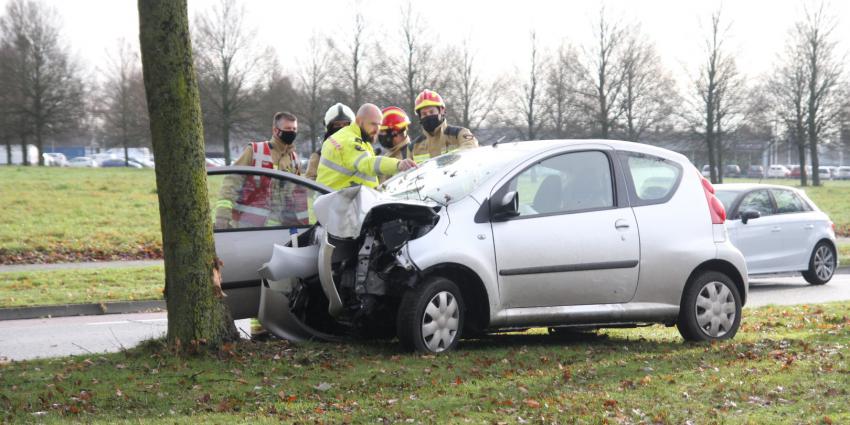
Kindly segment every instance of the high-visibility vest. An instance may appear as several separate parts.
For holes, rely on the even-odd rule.
[[[379,184],[378,175],[393,175],[398,171],[398,159],[375,155],[371,144],[362,140],[359,127],[356,123],[352,124],[339,130],[327,139],[323,144],[321,158],[319,164],[317,181],[335,190],[339,190],[354,185],[362,185],[373,188]]]

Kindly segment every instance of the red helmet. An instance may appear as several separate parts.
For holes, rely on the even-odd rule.
[[[401,131],[407,128],[411,122],[408,116],[401,108],[393,106],[382,109],[383,117],[380,130],[384,130]]]
[[[445,105],[440,95],[434,91],[426,89],[421,92],[417,97],[415,103],[415,112],[419,113],[419,110],[426,107],[433,106],[441,108],[445,108]]]

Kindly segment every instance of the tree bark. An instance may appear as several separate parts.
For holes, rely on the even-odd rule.
[[[239,337],[227,308],[215,295],[213,281],[217,259],[215,253],[205,174],[203,132],[197,79],[192,60],[186,0],[139,0],[140,44],[154,155],[157,160],[156,174],[166,279],[165,293],[168,316],[167,340],[175,347],[184,349],[206,343],[214,347]]]

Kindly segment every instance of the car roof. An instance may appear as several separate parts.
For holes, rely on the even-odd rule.
[[[635,152],[651,154],[684,162],[690,162],[684,155],[665,149],[646,144],[616,140],[606,139],[560,139],[556,140],[548,140],[518,141],[495,143],[491,145],[479,147],[478,149],[504,149],[513,151],[520,153],[531,154],[561,148],[584,145],[597,145],[604,146],[618,150],[635,151]]]
[[[794,187],[781,185],[754,183],[726,183],[722,184],[717,184],[713,185],[716,190],[732,191],[737,192],[743,192],[758,189],[783,189],[797,191],[798,189]]]

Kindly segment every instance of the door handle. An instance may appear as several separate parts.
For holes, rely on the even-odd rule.
[[[622,219],[619,219],[615,221],[615,228],[620,229],[625,229],[630,227],[630,225],[626,220]]]
[[[781,231],[781,227],[779,226],[774,226],[771,230],[771,232],[779,232]]]
[[[809,230],[810,230],[814,229],[814,225],[812,224],[806,224],[808,225],[804,225],[804,229]]]

